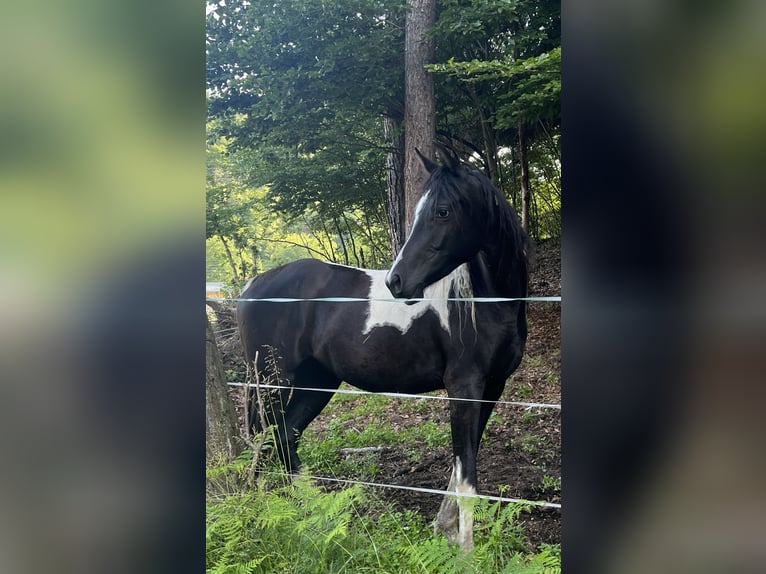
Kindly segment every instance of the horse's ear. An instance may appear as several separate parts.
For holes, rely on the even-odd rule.
[[[415,148],[416,153],[420,159],[422,164],[429,174],[433,172],[438,166],[435,162],[429,159],[422,154],[419,149]]]
[[[433,141],[437,156],[445,167],[449,170],[453,172],[457,171],[460,168],[461,164],[455,152],[449,148],[437,141]]]

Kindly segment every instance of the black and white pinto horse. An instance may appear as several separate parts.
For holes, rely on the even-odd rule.
[[[447,389],[449,400],[454,464],[448,490],[460,494],[476,494],[477,454],[482,433],[508,378],[521,361],[527,334],[525,301],[473,302],[451,300],[458,298],[517,298],[527,296],[527,239],[509,202],[482,173],[462,164],[447,150],[439,149],[442,165],[420,156],[430,175],[417,208],[411,233],[389,272],[365,270],[308,259],[296,261],[258,276],[245,287],[241,299],[346,297],[370,299],[362,302],[307,301],[284,303],[241,300],[236,311],[247,361],[252,363],[258,351],[257,370],[266,372],[270,355],[283,385],[335,390],[343,381],[367,391],[417,393]],[[269,422],[277,425],[280,457],[289,471],[296,471],[301,465],[295,449],[301,433],[328,403],[333,393],[293,389],[281,391],[282,411]],[[445,497],[433,526],[467,551],[473,548],[473,497]],[[256,421],[257,405],[251,404],[251,420]]]

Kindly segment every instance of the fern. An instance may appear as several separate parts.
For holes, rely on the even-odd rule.
[[[501,572],[501,574],[560,574],[561,570],[560,562],[560,558],[549,550],[545,549],[527,560],[521,555],[515,555]]]
[[[480,500],[475,505],[476,531],[474,552],[465,554],[441,537],[435,537],[423,516],[411,510],[400,512],[374,498],[360,486],[328,492],[302,476],[293,483],[261,480],[254,490],[213,498],[208,501],[206,531],[208,574],[269,573],[356,573],[397,574],[401,572],[434,573],[475,573],[496,572],[509,574],[560,573],[560,562],[557,546],[544,547],[536,554],[527,554],[522,544],[523,536],[516,519],[526,509],[518,505],[506,505]]]
[[[460,551],[455,546],[450,546],[444,538],[434,538],[411,548],[410,561],[411,566],[422,572],[431,574],[451,574],[455,572],[461,572],[460,567],[465,568],[466,564],[466,557],[460,555]]]

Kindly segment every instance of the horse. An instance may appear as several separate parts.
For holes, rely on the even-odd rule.
[[[331,400],[332,393],[300,389],[311,388],[337,390],[342,381],[369,392],[423,393],[445,388],[448,393],[453,457],[448,489],[457,496],[445,496],[432,526],[467,552],[473,549],[473,505],[477,483],[477,454],[482,433],[508,378],[521,362],[527,335],[525,300],[477,302],[476,298],[515,299],[527,297],[528,240],[511,205],[483,173],[461,163],[455,154],[437,144],[436,161],[417,154],[428,173],[407,239],[389,271],[367,270],[309,259],[298,260],[259,275],[246,285],[236,311],[246,359],[260,371],[277,371],[280,384],[290,388],[279,391],[282,408],[267,424],[275,424],[279,455],[288,472],[295,472],[302,466],[296,450],[301,433]],[[331,302],[314,300],[319,298],[362,298],[358,301]],[[314,299],[293,302],[258,301],[270,298]],[[257,420],[257,404],[251,400],[251,420]]]

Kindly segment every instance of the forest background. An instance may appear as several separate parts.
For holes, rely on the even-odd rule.
[[[207,5],[207,166],[206,199],[207,281],[222,281],[234,292],[251,276],[300,257],[315,257],[334,262],[369,268],[388,268],[407,231],[401,207],[412,199],[405,197],[406,182],[412,178],[405,165],[405,23],[407,3],[401,0],[248,2],[226,1]],[[516,208],[533,240],[560,236],[561,174],[560,95],[561,40],[559,3],[546,0],[441,0],[435,3],[435,21],[426,36],[433,47],[433,61],[423,63],[434,83],[434,121],[436,138],[454,149],[467,162],[486,173]]]

